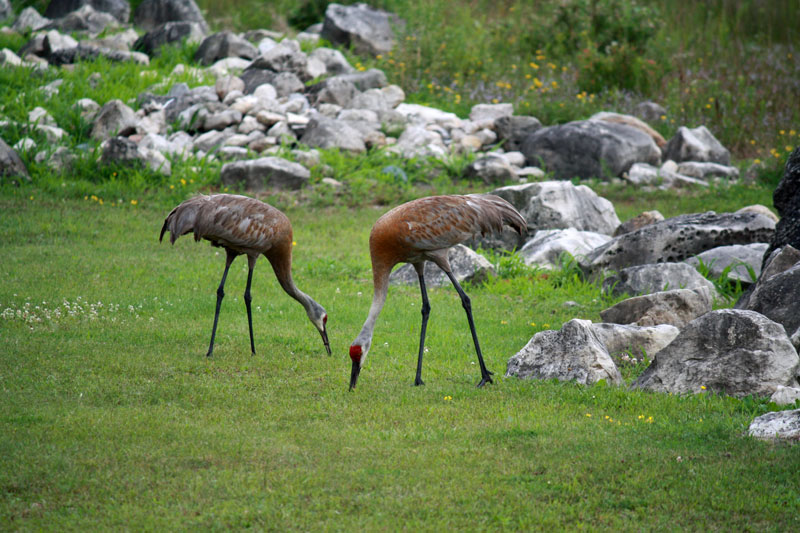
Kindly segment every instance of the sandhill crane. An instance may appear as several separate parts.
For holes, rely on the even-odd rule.
[[[283,290],[303,306],[309,319],[321,334],[327,353],[332,355],[326,330],[327,314],[323,307],[295,286],[291,275],[293,236],[291,222],[280,210],[258,200],[240,195],[216,194],[211,196],[200,195],[185,201],[173,209],[166,218],[159,237],[160,242],[166,231],[170,231],[170,242],[174,243],[178,237],[193,231],[195,240],[206,239],[214,246],[222,247],[227,253],[225,268],[217,293],[217,299],[212,334],[207,356],[212,356],[215,337],[226,278],[231,264],[236,257],[243,254],[247,254],[249,271],[244,297],[248,317],[251,351],[255,355],[251,308],[251,296],[250,292],[253,272],[257,259],[262,254],[268,259]]]
[[[436,196],[419,199],[398,206],[383,215],[373,226],[369,240],[373,274],[374,296],[367,318],[360,333],[350,347],[349,353],[352,360],[350,391],[354,388],[370,347],[376,322],[387,297],[389,275],[393,267],[400,262],[412,263],[418,275],[422,299],[422,319],[415,385],[422,385],[421,372],[427,323],[430,310],[423,273],[425,260],[431,260],[446,273],[459,295],[466,313],[480,367],[481,377],[478,388],[493,380],[485,365],[474,325],[470,300],[452,273],[448,258],[449,248],[475,235],[501,231],[504,223],[523,235],[526,230],[526,222],[511,204],[496,196],[485,194],[466,195]]]

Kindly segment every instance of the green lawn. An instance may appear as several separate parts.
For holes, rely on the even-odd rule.
[[[681,398],[608,387],[503,379],[506,362],[536,332],[575,317],[597,320],[606,302],[595,286],[559,274],[547,277],[521,274],[466,288],[472,299],[478,331],[495,384],[478,390],[479,371],[461,304],[453,289],[432,289],[424,387],[413,387],[420,317],[418,287],[392,288],[356,392],[347,392],[350,364],[346,349],[361,327],[372,297],[367,242],[370,226],[385,209],[287,209],[295,229],[295,282],[327,308],[333,357],[327,357],[319,337],[300,306],[282,293],[266,260],[258,263],[252,289],[257,356],[251,356],[243,301],[247,261],[238,259],[228,279],[213,359],[205,358],[224,253],[184,236],[173,247],[156,239],[169,206],[142,200],[138,206],[114,207],[90,201],[33,198],[5,191],[0,197],[0,314],[0,530],[186,530],[190,529],[395,530],[575,529],[788,531],[798,528],[800,454],[795,446],[760,442],[744,436],[749,422],[768,407],[763,402],[703,396]],[[714,194],[697,202],[714,209]]]

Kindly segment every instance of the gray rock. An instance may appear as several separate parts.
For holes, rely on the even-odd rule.
[[[78,10],[85,5],[89,5],[96,11],[111,14],[120,23],[127,23],[130,15],[130,6],[127,0],[52,0],[46,9],[44,15],[52,19],[62,18],[71,13]]]
[[[701,262],[709,268],[709,275],[714,278],[719,278],[729,266],[728,278],[746,284],[754,283],[760,274],[762,258],[769,245],[765,243],[752,243],[754,244],[722,246],[708,250],[686,260],[686,262],[694,267],[698,267]],[[753,276],[751,276],[749,269],[753,270]]]
[[[677,289],[638,296],[626,299],[599,313],[604,322],[620,324],[633,324],[641,326],[653,326],[663,324],[667,324],[682,328],[696,318],[711,311],[712,305],[712,297],[711,292],[708,288],[702,287],[694,289]]]
[[[49,63],[55,66],[60,66],[66,64],[71,64],[80,61],[85,61],[97,59],[99,57],[103,57],[113,62],[134,62],[143,65],[149,65],[149,58],[146,54],[139,52],[120,51],[114,49],[104,48],[84,43],[80,43],[77,47],[71,48],[61,49],[48,55]]]
[[[177,44],[185,41],[189,43],[201,42],[205,34],[201,25],[194,22],[182,21],[180,22],[167,22],[153,28],[142,36],[134,43],[133,48],[135,50],[143,52],[151,56],[156,56],[160,55],[160,48],[165,45],[172,44]]]
[[[338,148],[358,153],[366,152],[366,148],[361,133],[346,122],[332,119],[319,115],[311,119],[307,125],[304,133],[300,140],[302,143],[315,148]]]
[[[223,31],[209,36],[204,39],[195,54],[194,59],[202,65],[210,65],[220,59],[231,57],[239,57],[247,59],[254,59],[258,54],[257,48],[244,39],[229,31]]]
[[[228,138],[233,134],[227,130],[219,131],[215,130],[211,130],[194,138],[192,142],[192,150],[207,153],[211,152],[223,145]]]
[[[452,273],[459,283],[470,282],[479,283],[486,280],[490,276],[495,275],[495,269],[486,258],[463,245],[459,244],[448,249],[448,259],[452,269]],[[424,269],[426,287],[442,287],[451,285],[449,278],[434,262],[426,261]],[[418,285],[418,276],[412,264],[405,264],[391,273],[389,281],[393,285]]]
[[[652,363],[633,383],[632,387],[676,394],[699,393],[703,391],[722,393],[738,397],[753,395],[765,396],[774,393],[778,386],[797,386],[796,372],[800,361],[782,326],[755,312],[725,309],[708,313],[689,323],[670,344],[658,353]]]
[[[671,161],[668,161],[659,168],[645,163],[634,163],[631,167],[628,172],[623,175],[623,178],[632,183],[638,185],[657,185],[661,190],[691,187],[707,187],[708,183],[703,180],[690,177],[676,172],[678,166]]]
[[[15,31],[23,34],[32,31],[36,31],[43,28],[52,22],[51,19],[41,16],[35,8],[31,7],[27,7],[20,12],[11,28]]]
[[[336,76],[316,85],[313,93],[317,104],[334,104],[343,107],[347,107],[358,92],[354,84],[350,81],[342,77]]]
[[[269,189],[299,189],[307,183],[310,177],[310,172],[300,164],[277,157],[265,157],[257,159],[228,163],[223,166],[221,172],[222,183],[227,186],[238,186],[243,185],[248,191],[257,191]]]
[[[787,160],[782,178],[773,193],[773,203],[781,218],[777,225],[776,230],[769,247],[764,257],[765,260],[774,250],[788,244],[800,250],[800,145],[790,155]]]
[[[503,116],[495,119],[495,130],[497,133],[499,141],[503,141],[503,147],[507,150],[519,150],[525,138],[542,128],[542,124],[537,118],[529,116]]]
[[[722,165],[730,165],[730,153],[711,133],[704,125],[693,129],[680,127],[675,135],[668,143],[664,150],[664,158],[673,160],[679,163],[685,161],[708,162],[718,163]]]
[[[290,72],[298,76],[306,76],[307,58],[306,54],[301,51],[299,45],[296,41],[286,40],[276,46],[261,54],[256,57],[248,69],[265,69],[270,70],[276,73]]]
[[[662,117],[667,117],[667,112],[665,108],[659,104],[651,101],[646,101],[638,104],[637,105],[634,110],[635,115],[647,122],[659,122],[663,120]]]
[[[394,33],[391,25],[402,24],[397,17],[384,11],[375,9],[363,3],[348,6],[332,3],[327,6],[322,29],[320,36],[334,44],[350,47],[358,54],[366,54],[377,55],[390,52],[394,44]]]
[[[765,216],[752,213],[729,213],[717,214],[711,211],[706,213],[689,214],[671,218],[616,237],[588,254],[583,266],[586,271],[596,274],[605,270],[618,270],[631,266],[663,262],[679,262],[715,247],[733,244],[748,244],[768,241],[774,230],[774,222]]]
[[[611,355],[616,355],[629,353],[638,358],[642,356],[652,359],[656,354],[673,341],[680,331],[677,327],[666,324],[651,326],[637,326],[607,323],[592,324],[593,330]]]
[[[117,135],[122,136],[126,136],[135,133],[138,121],[133,110],[120,100],[116,99],[108,102],[102,107],[96,116],[90,135],[94,139],[102,141],[109,139]]]
[[[244,94],[245,85],[241,78],[234,76],[226,76],[228,77],[217,78],[215,85],[215,90],[219,99],[224,102],[224,101],[228,94],[235,91],[240,95]]]
[[[386,95],[381,89],[373,88],[355,95],[349,103],[347,107],[354,109],[360,109],[369,110],[377,112],[388,111],[393,108],[387,99]]]
[[[582,231],[572,228],[564,229],[538,230],[533,237],[519,251],[526,265],[549,269],[561,267],[561,256],[566,253],[573,257],[578,257],[586,254],[596,247],[610,240],[609,235],[586,231]]]
[[[698,179],[706,180],[717,177],[731,179],[738,179],[739,175],[739,170],[735,167],[709,162],[684,161],[677,165],[677,172],[683,175]]]
[[[800,440],[800,409],[795,410],[771,412],[755,418],[748,428],[748,434],[754,438],[776,440],[781,439],[795,441]]]
[[[0,183],[10,179],[11,183],[18,184],[18,179],[23,179],[26,183],[31,181],[29,173],[24,163],[17,153],[0,137]]]
[[[5,21],[13,16],[13,10],[9,0],[0,0],[0,21]]]
[[[447,112],[431,107],[418,104],[414,104],[402,103],[396,107],[396,111],[402,115],[410,122],[426,124],[435,124],[449,129],[461,127],[462,123],[461,119],[453,113]]]
[[[666,144],[666,141],[661,134],[656,131],[646,123],[639,119],[633,116],[624,114],[603,111],[592,115],[589,120],[597,120],[626,125],[637,129],[650,136],[659,148],[663,148]]]
[[[752,204],[739,209],[734,213],[738,213],[751,212],[761,214],[773,220],[777,224],[779,221],[779,217],[773,213],[773,211],[767,207],[761,204]]]
[[[291,72],[281,72],[275,76],[271,83],[274,87],[277,93],[278,97],[285,97],[290,95],[293,93],[298,93],[303,91],[305,86],[304,85],[298,76]]]
[[[468,179],[478,179],[482,181],[486,184],[500,184],[512,181],[516,181],[516,173],[514,169],[504,158],[492,154],[488,154],[478,158],[468,165],[464,172],[464,177]]]
[[[79,46],[79,42],[69,35],[63,34],[52,28],[45,33],[42,41],[40,54],[48,58],[55,53],[67,49],[72,49]]]
[[[97,35],[107,28],[111,28],[118,27],[119,23],[117,19],[111,14],[95,10],[91,5],[87,3],[75,11],[69,13],[61,18],[56,19],[45,27],[58,29],[64,32],[85,32],[93,36]]]
[[[572,228],[611,235],[620,224],[612,203],[599,196],[587,186],[583,185],[576,186],[569,181],[549,181],[509,186],[495,189],[492,193],[510,202],[527,221],[529,234],[539,229],[553,229]]]
[[[603,282],[602,287],[604,292],[617,296],[624,294],[633,295],[647,294],[675,289],[693,289],[703,287],[708,289],[712,296],[716,295],[716,290],[712,282],[701,275],[694,267],[684,263],[659,263],[635,266],[626,268],[606,278]]]
[[[321,61],[325,65],[327,72],[334,75],[351,73],[355,71],[355,68],[351,66],[345,57],[340,51],[325,47],[315,48],[308,56],[308,59]]]
[[[770,398],[770,401],[775,403],[778,405],[794,405],[800,398],[800,388],[790,387],[778,386]]]
[[[167,22],[186,22],[198,24],[204,35],[208,33],[209,28],[200,10],[194,0],[143,0],[136,8],[133,15],[133,21],[136,26],[149,32]]]
[[[101,153],[100,161],[105,164],[120,164],[127,165],[141,161],[138,145],[133,141],[125,137],[116,136],[105,139],[100,145]]]
[[[752,290],[735,305],[736,309],[746,309],[758,312],[783,326],[789,336],[793,336],[800,328],[800,301],[798,297],[800,285],[800,261],[784,271],[770,275],[775,269],[771,269],[769,263]]]
[[[388,85],[387,79],[385,73],[381,70],[373,68],[365,71],[358,71],[347,74],[341,74],[330,79],[338,79],[348,81],[354,85],[358,91],[365,91],[374,88],[382,88]]]
[[[557,379],[561,381],[575,381],[581,384],[589,385],[604,380],[612,384],[619,385],[623,383],[622,377],[601,340],[597,336],[590,321],[574,319],[564,324],[560,331],[550,330],[540,332],[533,336],[527,344],[508,361],[506,377],[515,376],[525,379]]]
[[[224,109],[215,113],[211,113],[204,117],[201,128],[202,131],[217,130],[222,130],[228,127],[238,125],[242,120],[242,113],[238,111],[229,109]]]
[[[589,120],[542,128],[526,137],[522,144],[521,149],[530,164],[552,172],[557,180],[567,180],[577,177],[582,179],[595,178],[607,178],[619,176],[626,171],[636,162],[658,164],[662,153],[650,136],[635,128],[622,124]]]
[[[665,220],[664,216],[657,210],[653,210],[644,212],[626,221],[618,226],[613,235],[614,237],[635,231],[649,225]]]
[[[472,122],[479,123],[488,122],[492,124],[497,120],[503,117],[511,117],[513,114],[513,104],[507,103],[499,103],[497,104],[477,104],[472,107],[470,113],[469,118]]]

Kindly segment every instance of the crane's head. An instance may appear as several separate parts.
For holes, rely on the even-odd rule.
[[[312,323],[320,333],[328,355],[332,354],[328,338],[326,326],[328,317],[324,308],[315,302],[312,302],[307,311],[307,315]]]
[[[369,338],[363,340],[359,338],[350,346],[349,353],[352,363],[350,386],[351,391],[355,388],[360,372],[365,360],[370,347],[371,342]]]

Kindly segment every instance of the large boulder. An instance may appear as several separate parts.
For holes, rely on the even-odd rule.
[[[664,324],[653,326],[641,326],[606,323],[594,323],[592,328],[611,356],[630,353],[635,357],[644,356],[651,358],[670,343],[681,331],[675,326]]]
[[[574,319],[564,324],[560,331],[549,330],[536,333],[525,346],[508,361],[506,377],[514,376],[525,379],[557,379],[563,381],[575,381],[581,384],[589,385],[604,380],[612,384],[620,385],[624,382],[620,373],[602,342],[592,328],[592,323],[587,320]]]
[[[712,310],[712,292],[706,287],[692,289],[678,289],[656,292],[626,299],[599,313],[605,323],[626,324],[632,324],[640,326],[653,326],[663,324],[667,324],[682,328],[696,318]]]
[[[120,23],[114,16],[108,13],[95,10],[91,5],[87,3],[75,11],[69,13],[63,17],[53,20],[46,28],[51,28],[58,29],[66,33],[77,32],[85,32],[93,36],[97,35],[107,28],[117,27]]]
[[[503,141],[503,147],[508,151],[515,151],[520,149],[525,138],[542,128],[542,124],[537,118],[530,116],[501,116],[494,121],[494,126],[498,137],[498,141]]]
[[[635,116],[603,111],[592,115],[589,120],[598,120],[613,123],[621,124],[636,128],[651,137],[659,148],[663,148],[667,143],[663,136],[645,122]]]
[[[204,39],[195,54],[194,59],[201,64],[208,66],[221,59],[232,57],[239,57],[247,59],[254,59],[258,54],[257,48],[244,39],[233,33],[228,31],[224,31],[209,36]]]
[[[133,17],[133,21],[136,26],[147,31],[152,30],[168,22],[189,22],[198,24],[204,35],[208,33],[209,27],[196,3],[192,0],[144,0],[136,7]]]
[[[701,262],[707,267],[711,277],[718,278],[726,271],[729,279],[746,284],[754,283],[760,274],[763,255],[769,246],[767,243],[753,243],[753,244],[721,246],[708,250],[686,260],[688,264],[698,268]]]
[[[658,263],[629,267],[621,270],[617,273],[611,275],[604,280],[602,286],[604,292],[617,296],[624,294],[633,295],[647,294],[674,289],[692,289],[704,287],[716,295],[714,284],[704,277],[691,265],[684,263]]]
[[[631,387],[678,394],[709,392],[717,392],[739,397],[750,395],[768,396],[775,392],[778,386],[797,386],[798,355],[788,338],[782,326],[755,312],[725,309],[708,313],[689,323],[670,344],[658,353],[652,363],[633,383]]]
[[[15,150],[14,150],[0,137],[0,184],[7,179],[10,179],[12,183],[18,183],[18,178],[28,182],[32,181],[24,163]]]
[[[334,44],[350,47],[358,54],[380,55],[391,51],[394,44],[394,34],[392,26],[402,23],[397,17],[387,12],[375,9],[363,3],[348,6],[332,3],[327,6],[320,36]]]
[[[32,31],[40,30],[52,22],[51,19],[41,16],[35,8],[31,7],[27,7],[21,11],[12,25],[12,29],[17,32],[23,34]],[[19,55],[24,55],[21,50]]]
[[[231,186],[243,186],[250,191],[259,191],[267,189],[299,189],[307,183],[310,177],[310,172],[300,164],[277,157],[266,157],[257,159],[227,163],[221,169],[221,180],[224,185]]]
[[[781,440],[800,441],[800,409],[786,411],[770,412],[755,418],[748,428],[748,434],[753,437],[768,440]]]
[[[656,165],[660,162],[661,152],[652,137],[638,129],[627,125],[602,121],[588,120],[542,128],[527,137],[522,143],[521,150],[526,156],[528,163],[552,172],[558,180],[601,178],[618,177],[636,162],[644,162]]]
[[[724,213],[720,214],[710,211],[705,213],[689,214],[671,218],[616,237],[588,254],[582,266],[589,272],[598,273],[607,270],[618,270],[631,266],[663,262],[679,262],[718,246],[737,244],[748,244],[768,241],[774,231],[775,222],[764,215],[753,213]]]
[[[48,18],[55,19],[64,17],[70,13],[78,10],[85,5],[90,5],[95,11],[108,13],[113,16],[120,23],[127,23],[130,15],[130,3],[126,0],[51,0],[44,14]]]
[[[664,158],[680,163],[686,161],[709,162],[718,163],[722,165],[730,165],[730,153],[713,135],[704,125],[693,129],[685,127],[680,127],[675,135],[667,144],[664,150]]]
[[[126,105],[120,100],[115,99],[108,102],[103,106],[95,117],[95,121],[90,134],[93,139],[102,141],[118,135],[121,136],[127,136],[135,132],[138,123],[138,119],[132,109]]]
[[[572,257],[584,256],[592,250],[608,241],[611,237],[600,233],[578,230],[574,228],[564,228],[566,229],[538,230],[534,235],[519,251],[526,265],[549,269],[560,268],[563,254],[568,254]]]
[[[144,34],[134,43],[133,48],[152,56],[156,56],[160,54],[160,48],[165,45],[172,44],[181,44],[184,40],[188,43],[192,43],[201,42],[205,33],[200,25],[194,22],[182,21],[176,21],[174,22],[167,22],[156,27]]]
[[[309,121],[300,140],[305,145],[318,148],[337,148],[356,153],[362,153],[366,151],[366,147],[362,134],[347,121],[333,119],[318,115]]]
[[[788,244],[800,250],[800,145],[790,155],[786,163],[783,176],[773,194],[773,203],[781,218],[776,227],[776,231],[764,256],[764,261],[776,249]]]
[[[459,244],[448,250],[448,257],[454,277],[461,283],[466,282],[474,282],[479,283],[486,280],[490,276],[495,275],[495,269],[486,258],[463,245]],[[426,287],[443,287],[452,284],[446,274],[434,262],[426,261],[424,268],[424,274]],[[391,273],[389,280],[391,285],[418,285],[418,276],[412,264],[405,264]]]

